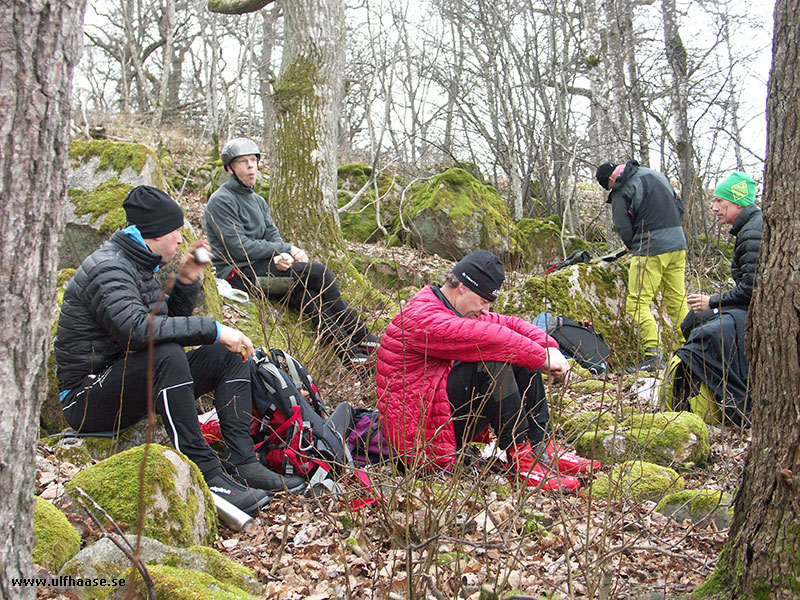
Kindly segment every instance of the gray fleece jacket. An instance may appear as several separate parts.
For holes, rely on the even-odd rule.
[[[204,210],[204,219],[206,232],[214,257],[213,262],[218,278],[225,279],[229,276],[234,266],[240,268],[259,260],[270,260],[276,254],[290,251],[291,244],[284,242],[271,216],[266,200],[261,196],[232,177],[213,194]]]

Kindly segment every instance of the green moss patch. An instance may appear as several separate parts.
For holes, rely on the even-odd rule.
[[[683,478],[675,471],[667,467],[643,461],[629,461],[620,465],[615,465],[609,473],[598,478],[591,486],[591,490],[594,495],[607,498],[619,499],[625,497],[635,501],[650,500],[657,501],[668,493],[682,490],[686,487]]]
[[[33,529],[36,540],[32,558],[35,563],[43,567],[52,573],[57,573],[65,563],[80,551],[81,537],[62,512],[52,504],[46,500],[36,496],[34,510]]]
[[[656,511],[679,520],[687,518],[697,522],[709,519],[713,520],[719,529],[727,528],[732,521],[733,516],[732,499],[728,495],[721,491],[705,489],[699,490],[686,490],[669,494],[663,498],[656,507]]]
[[[176,451],[152,443],[149,449],[143,484],[143,493],[145,501],[145,514],[143,534],[168,544],[185,547],[200,542],[207,544],[213,542],[217,531],[217,516],[212,498],[198,468]],[[75,487],[80,487],[110,514],[112,518],[132,533],[138,523],[139,489],[139,470],[144,454],[145,446],[139,446],[115,455],[78,473],[65,487],[72,497],[77,497]],[[167,451],[181,458],[186,463],[191,479],[203,495],[201,501],[190,491],[184,499],[179,496],[175,481],[179,471],[166,455]],[[195,529],[205,532],[203,540],[193,540],[193,533]],[[196,522],[199,517],[205,520],[204,527]]]
[[[190,569],[183,569],[162,565],[150,565],[147,570],[153,580],[157,599],[162,600],[195,600],[199,599],[208,600],[255,600],[254,596],[231,584],[219,580],[210,574]],[[145,584],[137,572],[129,571],[126,578],[133,578],[136,591],[141,597],[146,597],[147,593]]]
[[[630,416],[621,423],[622,427],[628,428],[626,435],[644,448],[650,458],[644,458],[660,464],[677,462],[700,466],[707,462],[711,452],[708,429],[700,417],[690,412],[664,412],[660,413],[638,413]]]
[[[152,150],[143,144],[135,143],[118,142],[109,140],[97,140],[81,141],[77,140],[72,142],[69,156],[79,162],[86,162],[93,157],[98,156],[100,161],[96,171],[111,169],[120,174],[127,167],[131,168],[137,173],[141,173],[146,163],[148,155],[155,160],[155,155]]]
[[[100,227],[101,232],[110,233],[124,226],[126,222],[126,216],[122,204],[126,196],[133,187],[128,184],[119,182],[115,176],[91,190],[87,191],[75,189],[68,190],[69,197],[74,206],[74,211],[77,216],[89,214],[91,223],[95,223],[100,216],[106,215]]]

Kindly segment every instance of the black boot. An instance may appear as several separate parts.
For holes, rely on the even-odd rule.
[[[261,489],[247,488],[234,480],[224,472],[220,471],[219,473],[206,479],[206,482],[210,491],[223,498],[238,508],[251,516],[257,515],[261,508],[269,504],[271,500],[271,496],[265,491]]]
[[[659,372],[665,368],[665,364],[662,351],[658,348],[647,348],[645,351],[645,359],[635,367],[630,367],[625,371],[629,373],[645,372],[654,373]]]
[[[236,479],[252,487],[271,492],[287,491],[292,494],[297,494],[303,492],[306,487],[306,481],[302,477],[294,475],[288,476],[282,476],[269,469],[256,460],[242,465],[235,465]]]

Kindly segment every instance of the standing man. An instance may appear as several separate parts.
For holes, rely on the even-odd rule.
[[[290,306],[309,315],[328,340],[336,345],[340,357],[347,365],[357,367],[371,363],[370,354],[377,349],[378,341],[342,297],[332,273],[322,263],[310,262],[305,251],[283,240],[271,216],[266,200],[254,191],[260,157],[260,152],[255,142],[246,138],[235,138],[224,145],[222,152],[222,161],[231,178],[212,195],[205,209],[205,227],[214,256],[213,263],[219,278],[228,280],[233,287],[249,292],[260,286],[271,295],[288,296]]]
[[[447,469],[456,462],[458,451],[488,427],[493,429],[500,447],[510,457],[509,474],[529,485],[549,490],[579,488],[579,480],[556,473],[550,463],[563,472],[584,472],[592,466],[592,462],[563,451],[547,439],[549,415],[541,372],[568,379],[571,367],[558,349],[558,344],[542,330],[519,318],[489,312],[504,280],[503,267],[496,255],[480,249],[463,258],[445,278],[444,285],[429,285],[416,294],[393,319],[385,332],[378,350],[377,377],[378,406],[383,431],[399,456],[407,462]]]
[[[660,347],[658,330],[650,306],[656,294],[661,290],[667,313],[675,326],[681,323],[688,311],[684,282],[687,244],[682,225],[683,203],[664,174],[639,166],[638,161],[632,160],[623,165],[607,162],[599,166],[596,172],[596,179],[602,187],[610,192],[606,203],[611,203],[613,224],[624,245],[633,255],[629,269],[626,311],[637,328],[645,355],[644,361],[631,370],[657,371],[664,367],[663,353]]]
[[[123,203],[128,223],[84,261],[66,287],[54,345],[62,409],[69,426],[81,433],[120,431],[134,424],[147,413],[147,397],[152,394],[155,410],[160,415],[172,443],[198,466],[211,490],[252,515],[271,500],[268,491],[282,490],[300,491],[306,486],[300,477],[282,478],[257,461],[249,432],[252,410],[249,360],[255,353],[247,336],[208,317],[192,316],[204,266],[194,260],[194,250],[206,244],[198,240],[181,259],[174,287],[165,294],[154,273],[174,258],[182,242],[183,213],[179,205],[160,189],[140,185],[132,190]],[[202,436],[194,398],[214,390],[215,404],[228,454],[229,469],[238,482],[226,474],[220,460]],[[182,346],[200,346],[186,353]],[[152,371],[152,388],[148,384]]]

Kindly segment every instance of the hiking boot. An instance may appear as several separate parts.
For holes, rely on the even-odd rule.
[[[571,491],[579,489],[581,484],[576,478],[560,474],[544,462],[537,456],[528,440],[521,444],[515,444],[506,450],[509,457],[513,472],[509,474],[509,478],[512,482],[516,478],[529,487],[540,487],[545,491],[556,491],[560,490]]]
[[[256,460],[242,465],[235,465],[235,478],[253,488],[273,493],[283,491],[287,491],[291,494],[297,494],[303,492],[306,487],[306,482],[304,478],[294,475],[282,476],[269,469]]]
[[[555,466],[559,473],[569,475],[581,474],[590,471],[600,470],[603,467],[599,461],[584,458],[572,452],[566,450],[558,444],[552,441],[544,444],[544,452],[540,452],[540,456],[546,454],[549,464]]]
[[[206,483],[210,491],[215,493],[246,513],[251,516],[256,516],[260,510],[270,503],[271,497],[267,492],[261,489],[248,488],[242,485],[223,472],[219,473],[206,479]]]
[[[630,374],[640,372],[644,372],[655,373],[659,372],[665,368],[665,364],[663,354],[659,348],[647,348],[645,351],[645,357],[643,361],[634,367],[630,367],[626,369],[626,372]]]
[[[357,349],[367,354],[372,354],[376,352],[380,344],[380,340],[375,334],[369,334],[359,342],[356,346]]]

